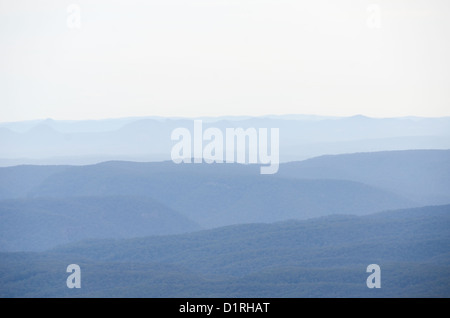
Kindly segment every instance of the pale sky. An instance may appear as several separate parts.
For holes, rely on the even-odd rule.
[[[341,116],[360,114],[376,117],[419,116],[450,116],[450,0],[370,0],[196,0],[124,1],[100,0],[1,0],[0,5],[0,122],[45,118],[64,119],[92,119],[137,116],[202,116],[288,114],[311,114]],[[78,8],[81,28],[76,28]]]

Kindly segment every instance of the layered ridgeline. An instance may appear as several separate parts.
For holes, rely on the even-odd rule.
[[[171,161],[154,163],[110,162],[85,166],[19,166],[0,169],[0,297],[6,297],[250,297],[416,297],[450,297],[450,256],[450,205],[409,208],[416,206],[449,203],[450,183],[449,172],[450,150],[415,150],[329,156],[282,164],[276,175],[260,175],[259,166],[231,164],[175,164]],[[82,269],[82,289],[66,288],[66,266],[77,263]],[[382,269],[382,289],[366,288],[366,266],[377,263]]]
[[[170,160],[171,147],[175,144],[171,139],[171,134],[174,129],[182,127],[193,131],[193,120],[182,118],[168,118],[148,117],[146,118],[128,118],[104,120],[72,121],[45,120],[9,123],[0,123],[0,166],[24,164],[91,164],[109,160],[152,161]],[[213,126],[225,132],[226,128],[279,128],[280,136],[280,161],[301,160],[321,155],[388,150],[427,149],[450,149],[450,117],[434,118],[405,117],[399,118],[371,118],[362,116],[344,117],[334,117],[287,115],[285,116],[270,116],[253,118],[247,117],[230,117],[202,118],[205,129]]]
[[[341,179],[350,180],[389,190],[415,200],[424,204],[444,204],[450,202],[450,151],[444,150],[425,151],[421,150],[413,150],[409,151],[400,151],[365,153],[338,155],[328,155],[297,162],[286,163],[279,171],[279,176],[298,178],[321,179]]]
[[[0,251],[39,251],[57,245],[89,238],[120,238],[181,233],[227,225],[260,222],[274,222],[292,219],[304,219],[335,214],[363,215],[385,210],[435,204],[450,203],[450,150],[416,150],[330,156],[320,157],[300,162],[282,164],[277,175],[259,175],[259,166],[231,164],[175,164],[171,161],[150,163],[120,162],[109,162],[85,166],[21,166],[0,168]]]
[[[445,205],[383,212],[367,216],[331,216],[301,221],[293,221],[268,224],[256,224],[236,225],[177,235],[115,240],[89,240],[59,247],[49,251],[37,253],[0,253],[0,297],[7,297],[450,297],[450,205]],[[66,266],[73,263],[81,266],[81,289],[66,288]],[[381,289],[369,289],[366,285],[366,267],[370,264],[378,264],[381,269]]]
[[[91,196],[87,197],[80,197],[21,199],[0,201],[0,245],[2,250],[15,251],[35,251],[44,250],[57,245],[89,238],[126,238],[153,235],[169,234],[186,232],[200,229],[199,225],[177,212],[149,198],[128,196],[112,196],[98,197]]]

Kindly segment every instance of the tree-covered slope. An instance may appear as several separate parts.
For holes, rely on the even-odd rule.
[[[119,240],[92,240],[75,243],[40,253],[2,253],[0,259],[0,295],[4,297],[182,297],[450,297],[450,206],[446,205],[384,212],[366,216],[332,216],[308,220],[266,224],[251,224],[225,227],[186,234]],[[76,290],[65,287],[66,266],[73,263],[80,264],[82,272],[82,288]],[[367,289],[366,284],[366,267],[370,264],[378,264],[381,268],[382,289]]]

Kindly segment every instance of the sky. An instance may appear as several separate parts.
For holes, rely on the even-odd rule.
[[[429,117],[450,116],[450,2],[446,0],[316,0],[312,1],[286,0],[168,0],[161,1],[110,0],[1,0],[0,5],[0,122],[47,118],[71,120],[145,116],[193,117],[204,116],[288,114],[311,114],[337,116],[350,116],[358,114],[374,117],[420,116]]]

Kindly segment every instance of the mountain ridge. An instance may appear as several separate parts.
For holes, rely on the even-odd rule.
[[[450,255],[448,248],[450,241],[450,205],[444,205],[382,212],[366,216],[333,216],[301,221],[260,224],[237,225],[185,234],[114,240],[88,240],[76,242],[38,253],[0,253],[0,296],[5,297],[246,297],[253,298],[268,297],[450,297]],[[67,274],[64,269],[71,263],[79,264],[82,272],[82,289],[68,289],[65,285]],[[366,285],[366,267],[370,264],[378,264],[381,269],[382,289],[369,289]]]

